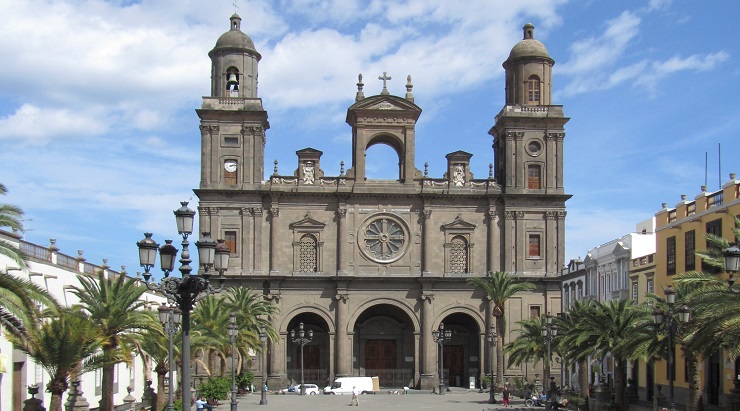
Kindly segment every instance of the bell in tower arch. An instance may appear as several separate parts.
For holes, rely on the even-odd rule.
[[[226,88],[230,93],[230,97],[238,97],[239,83],[238,77],[237,73],[233,72],[227,72],[227,77]]]

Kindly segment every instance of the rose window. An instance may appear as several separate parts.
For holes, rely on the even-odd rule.
[[[391,262],[397,260],[404,254],[407,241],[407,231],[401,222],[389,216],[386,216],[370,220],[362,231],[362,252],[369,258],[378,262]]]

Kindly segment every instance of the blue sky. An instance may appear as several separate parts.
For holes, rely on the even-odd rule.
[[[297,165],[295,151],[309,146],[324,152],[321,165],[328,176],[339,174],[340,161],[351,167],[350,128],[344,121],[347,107],[353,103],[358,73],[363,73],[366,96],[379,93],[383,84],[375,79],[385,71],[394,78],[387,84],[391,94],[404,95],[406,75],[413,75],[415,102],[424,110],[417,126],[417,169],[429,162],[429,176],[442,177],[446,154],[460,149],[473,154],[471,168],[477,178],[486,177],[492,156],[489,130],[504,102],[503,64],[526,23],[535,24],[535,37],[544,43],[554,61],[553,98],[571,119],[565,130],[565,190],[574,196],[567,204],[566,258],[584,257],[587,250],[633,231],[636,223],[651,217],[665,202],[673,206],[683,193],[693,198],[705,182],[705,152],[708,159],[708,190],[719,189],[718,147],[721,143],[721,182],[727,181],[729,172],[740,172],[739,44],[736,23],[740,14],[740,4],[733,1],[595,1],[536,0],[524,1],[347,0],[237,1],[243,31],[250,35],[261,55],[259,92],[272,124],[267,133],[265,172],[271,174],[275,158],[281,174],[291,174]],[[0,180],[10,191],[1,201],[18,205],[26,211],[26,240],[45,245],[54,237],[63,253],[75,255],[80,248],[89,262],[140,271],[135,243],[151,230],[159,242],[177,236],[172,213],[181,200],[197,201],[191,190],[199,185],[199,128],[195,110],[210,91],[208,51],[229,27],[229,17],[235,10],[232,1],[161,1],[0,0],[0,50],[4,63],[0,75]],[[390,149],[375,145],[368,154],[370,177],[394,178]]]

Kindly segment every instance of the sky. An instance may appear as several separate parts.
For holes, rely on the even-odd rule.
[[[553,60],[553,99],[571,120],[565,125],[565,191],[573,196],[567,203],[566,260],[586,256],[587,250],[634,231],[637,223],[652,217],[665,202],[672,208],[684,193],[692,199],[704,184],[713,192],[740,168],[740,64],[740,44],[736,27],[740,12],[740,1],[614,0],[293,0],[154,0],[0,0],[0,180],[10,191],[0,201],[16,205],[25,210],[25,240],[46,246],[53,237],[62,253],[75,256],[80,249],[88,262],[140,272],[136,244],[147,231],[158,241],[178,237],[172,212],[188,199],[194,210],[198,203],[192,190],[199,185],[200,135],[196,109],[210,92],[210,51],[221,34],[229,29],[229,18],[235,11],[243,18],[241,29],[251,37],[259,53],[259,93],[270,120],[265,151],[267,175],[277,159],[280,174],[291,174],[297,165],[296,151],[308,147],[323,151],[322,167],[327,176],[339,175],[340,161],[351,166],[351,129],[345,122],[346,110],[354,101],[358,73],[363,73],[366,96],[379,94],[383,83],[374,79],[387,71],[389,93],[404,96],[407,74],[413,78],[415,102],[423,111],[416,128],[416,168],[429,164],[429,177],[442,178],[447,154],[461,149],[473,154],[470,167],[476,178],[486,178],[493,158],[491,136],[487,134],[504,103],[504,60],[521,37],[524,23],[535,24],[535,38],[543,42]],[[375,145],[367,152],[369,178],[396,178],[390,148]]]

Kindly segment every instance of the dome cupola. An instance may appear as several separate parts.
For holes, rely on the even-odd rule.
[[[534,38],[534,26],[528,23],[523,26],[523,39],[513,47],[508,58],[503,64],[506,74],[506,105],[551,105],[551,74],[554,61],[549,55],[545,46],[539,41]]]
[[[256,50],[253,41],[248,35],[241,31],[241,17],[235,13],[230,18],[230,30],[222,34],[218,39],[214,47],[208,54],[212,62],[212,88],[211,97],[232,97],[257,98],[257,82],[258,66],[261,56]]]

